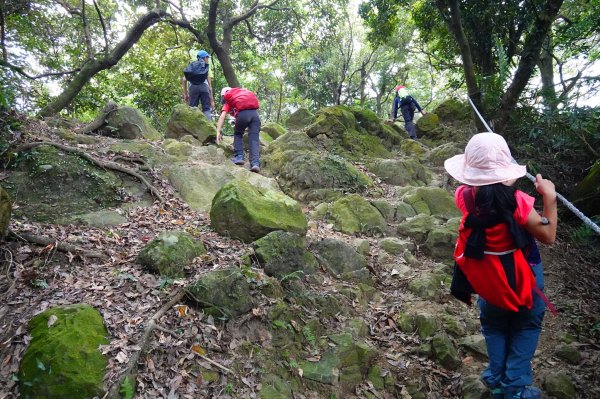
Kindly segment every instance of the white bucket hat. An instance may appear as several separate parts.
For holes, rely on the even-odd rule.
[[[457,155],[445,161],[444,166],[447,172],[454,178],[460,182],[472,186],[481,186],[510,181],[521,177],[526,174],[526,166],[520,165],[513,163],[510,151],[504,138],[496,133],[480,133],[473,136],[468,143],[463,154]]]

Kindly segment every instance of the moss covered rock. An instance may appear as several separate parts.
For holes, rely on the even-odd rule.
[[[194,258],[206,253],[206,250],[203,244],[187,233],[183,232],[169,231],[162,233],[156,238],[148,243],[142,250],[138,256],[138,262],[153,272],[162,276],[173,277],[183,277],[185,268],[191,264]]]
[[[285,123],[286,127],[291,130],[300,130],[310,125],[314,120],[314,115],[308,110],[304,108],[300,108],[289,116]]]
[[[147,117],[138,110],[134,108],[126,106],[121,106],[109,113],[105,119],[107,125],[107,129],[110,135],[120,138],[127,139],[145,138],[151,140],[160,140],[162,136],[150,123]]]
[[[394,237],[388,237],[381,240],[379,244],[382,249],[388,253],[394,255],[398,255],[402,254],[406,251],[414,251],[415,247],[414,243],[410,241],[404,240]]]
[[[365,268],[367,264],[365,258],[354,250],[352,246],[343,241],[331,238],[326,238],[315,244],[314,245],[314,250],[316,251],[317,257],[322,266],[335,275],[340,275],[345,273],[357,271]]]
[[[25,216],[31,220],[41,222],[54,222],[70,215],[77,215],[114,206],[120,203],[120,198],[117,192],[124,182],[113,172],[97,168],[86,160],[73,153],[67,153],[47,145],[40,145],[24,155],[24,159],[8,178],[3,181],[3,186],[16,201],[19,206],[13,213],[17,216]]]
[[[400,148],[402,153],[412,158],[418,158],[420,161],[426,158],[429,152],[429,148],[424,144],[420,141],[410,139],[409,141],[408,139],[401,142]]]
[[[436,226],[428,233],[427,238],[423,246],[424,253],[437,260],[451,260],[453,255],[456,241],[458,234],[458,230],[453,226],[443,225],[441,226]]]
[[[573,399],[577,397],[577,393],[572,379],[566,372],[562,371],[558,371],[548,374],[545,378],[544,383],[544,387],[547,393],[558,399]]]
[[[600,161],[597,161],[592,167],[584,179],[576,185],[570,197],[579,209],[589,215],[600,215]]]
[[[415,315],[415,324],[416,330],[420,338],[424,339],[429,337],[433,335],[437,329],[437,324],[436,317],[428,313],[420,313]]]
[[[464,378],[463,383],[463,399],[484,399],[489,398],[489,390],[482,381],[480,375],[469,375]]]
[[[369,134],[378,137],[390,146],[399,145],[403,138],[400,132],[399,132],[392,127],[386,124],[372,111],[366,108],[355,106],[349,107],[356,120],[357,127],[364,130]]]
[[[440,224],[439,220],[429,215],[420,214],[406,220],[398,225],[398,233],[412,238],[419,243],[424,243],[430,231]]]
[[[434,113],[429,113],[424,115],[417,121],[416,125],[419,136],[423,136],[427,137],[429,133],[430,133],[440,126],[440,120],[438,115]]]
[[[228,268],[215,270],[208,273],[187,288],[192,295],[192,300],[198,306],[205,309],[207,313],[217,317],[232,318],[236,317],[252,309],[253,305],[253,301],[250,292],[250,287],[245,277],[237,267],[230,267]]]
[[[355,128],[356,120],[351,110],[344,106],[332,106],[330,107],[322,108],[317,113],[314,122],[308,127],[306,132],[308,136],[313,138],[322,134],[332,138],[338,138],[344,136],[347,131]]]
[[[273,190],[257,188],[246,182],[239,180],[234,180],[221,188],[214,197],[210,211],[211,225],[218,233],[247,242],[251,242],[263,237],[272,231],[279,230],[287,231],[304,235],[307,230],[307,220],[298,203],[291,198],[279,192]]]
[[[165,144],[164,148],[166,153],[179,157],[187,157],[192,154],[193,147],[191,143],[177,141],[173,141]]]
[[[334,225],[334,229],[341,231],[347,234],[363,233],[364,234],[381,234],[385,232],[387,227],[386,221],[378,210],[362,197],[353,193],[334,202],[330,210],[330,218]]]
[[[433,113],[438,116],[442,123],[463,122],[471,118],[471,111],[469,105],[452,98],[447,100],[446,100],[436,107]]]
[[[426,185],[431,179],[429,171],[417,159],[411,158],[406,159],[378,159],[368,163],[368,169],[383,181],[389,184],[401,186],[414,185]]]
[[[253,243],[254,250],[257,260],[264,269],[267,275],[282,278],[298,271],[307,274],[311,274],[315,272],[317,262],[314,256],[305,249],[305,239],[297,234],[281,231],[274,231],[261,238]]]
[[[408,191],[401,197],[402,201],[411,205],[415,210],[419,214],[431,215],[445,219],[450,219],[461,215],[454,202],[452,195],[447,191],[441,188],[435,187],[420,187]]]
[[[555,354],[556,356],[570,364],[576,365],[580,363],[582,359],[582,356],[577,345],[575,344],[559,344],[555,349]]]
[[[190,134],[202,143],[216,139],[216,127],[206,117],[200,109],[196,107],[190,107],[185,104],[179,104],[174,109],[167,123],[166,130],[166,137],[177,139]]]
[[[435,335],[432,340],[432,346],[433,354],[438,362],[445,368],[450,370],[454,370],[461,366],[461,362],[459,358],[457,350],[451,340],[446,334],[441,333]]]
[[[34,317],[29,323],[29,329],[32,339],[20,362],[19,375],[19,389],[21,398],[38,399],[61,399],[65,398],[84,399],[103,396],[103,379],[108,360],[100,353],[99,346],[108,344],[108,333],[99,312],[87,304],[78,304],[69,306],[51,308]]]
[[[445,160],[450,158],[455,155],[462,154],[464,150],[454,143],[446,143],[434,148],[433,148],[429,154],[428,158],[429,162],[435,166],[443,166]]]
[[[278,123],[274,122],[270,122],[266,123],[261,126],[261,131],[262,131],[269,135],[272,139],[276,139],[285,134],[286,134],[286,131],[284,127]]]
[[[433,276],[423,276],[425,277],[414,278],[409,284],[409,290],[414,294],[423,299],[431,299],[437,296],[438,292],[440,288],[440,283],[439,279]]]
[[[12,203],[8,194],[1,186],[0,189],[0,240],[4,238],[6,235],[10,221],[12,209]]]

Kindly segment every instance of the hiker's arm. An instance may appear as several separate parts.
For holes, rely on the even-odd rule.
[[[183,90],[183,94],[185,102],[188,103],[189,103],[188,87],[186,78],[184,77],[182,77],[181,81]]]
[[[224,110],[221,114],[217,123],[217,144],[220,144],[222,139],[222,137],[221,130],[224,123],[225,118],[227,114],[226,110],[225,112]]]
[[[426,113],[419,104],[416,99],[413,98],[414,103],[418,111],[423,115],[427,114]]]
[[[557,227],[557,198],[554,184],[549,179],[544,179],[538,174],[535,182],[536,190],[543,196],[543,209],[541,216],[532,208],[525,225],[525,229],[541,242],[547,244],[551,244],[555,242]],[[548,219],[549,224],[542,224],[542,216]]]

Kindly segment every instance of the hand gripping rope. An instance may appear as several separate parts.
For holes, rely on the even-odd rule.
[[[592,229],[595,233],[600,235],[600,227],[597,225],[589,218],[585,215],[563,196],[557,192],[556,194],[558,199],[570,210],[580,219],[582,220],[584,224]],[[488,132],[493,133],[492,129],[489,126],[484,119],[471,99],[467,96],[468,101],[479,118],[488,131]],[[535,177],[527,172],[526,176],[530,181],[535,182]],[[513,157],[512,162],[517,163]]]

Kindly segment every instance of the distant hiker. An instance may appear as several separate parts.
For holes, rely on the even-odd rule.
[[[400,108],[407,132],[412,139],[417,139],[415,126],[413,121],[416,108],[422,115],[426,114],[416,100],[408,93],[408,89],[404,86],[398,85],[395,89],[396,94],[394,99],[393,108],[393,119],[395,122],[398,117],[398,110]]]
[[[554,243],[557,227],[557,198],[554,184],[538,174],[535,180],[536,189],[543,199],[542,217],[533,207],[535,199],[513,187],[515,181],[526,174],[526,167],[513,163],[509,149],[503,137],[494,133],[481,133],[473,136],[465,148],[465,153],[446,160],[444,165],[447,172],[464,185],[459,186],[455,193],[455,203],[463,215],[459,229],[459,235],[454,254],[455,263],[451,294],[470,305],[472,293],[477,293],[480,310],[481,330],[486,342],[489,364],[480,377],[492,391],[492,398],[499,399],[541,398],[540,389],[530,386],[532,382],[531,361],[536,350],[546,304],[554,314],[555,310],[543,293],[544,282],[541,258],[534,238],[546,244]]]
[[[203,112],[207,119],[212,120],[211,113],[211,109],[215,109],[212,87],[212,78],[210,70],[209,59],[210,55],[205,50],[201,50],[196,54],[197,60],[189,64],[184,70],[184,76],[182,79],[183,92],[185,101],[192,107],[196,107],[200,104]],[[189,95],[188,92],[188,81],[189,83]]]
[[[249,152],[250,164],[250,170],[257,173],[260,171],[259,136],[261,125],[261,121],[258,113],[259,103],[255,94],[248,90],[241,88],[236,88],[224,87],[221,92],[221,101],[223,105],[221,114],[217,124],[217,143],[220,143],[222,138],[221,131],[225,118],[228,113],[235,117],[234,134],[234,156],[231,161],[240,166],[244,165],[243,135],[247,127],[248,129]]]

